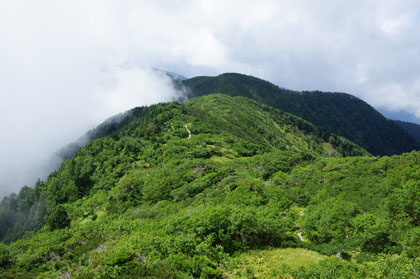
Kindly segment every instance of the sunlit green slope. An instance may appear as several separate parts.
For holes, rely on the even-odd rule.
[[[43,182],[39,182],[35,188],[24,188],[18,194],[7,197],[0,203],[0,235],[7,244],[0,244],[0,278],[256,278],[358,278],[397,278],[411,278],[420,265],[417,259],[420,253],[418,248],[420,212],[418,202],[420,171],[418,164],[419,154],[415,152],[395,157],[375,158],[359,147],[294,116],[245,98],[216,94],[193,99],[183,104],[170,103],[135,109],[98,127],[94,132],[96,139],[90,142]],[[334,257],[340,251],[344,259]]]

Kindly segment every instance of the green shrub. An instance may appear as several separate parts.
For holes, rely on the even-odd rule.
[[[62,229],[70,225],[71,221],[68,216],[66,208],[62,205],[61,204],[57,206],[56,207],[53,211],[47,218],[47,224],[49,227],[51,231],[58,229]]]
[[[2,243],[0,243],[0,267],[5,267],[12,263],[12,257],[9,252],[9,247],[6,245]]]

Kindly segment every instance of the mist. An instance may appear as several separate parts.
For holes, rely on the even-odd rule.
[[[66,145],[74,142],[81,146],[89,140],[83,136],[86,132],[110,117],[135,107],[182,99],[184,92],[174,89],[170,77],[163,72],[148,68],[141,68],[134,66],[125,66],[102,70],[96,89],[90,93],[85,91],[86,95],[78,93],[59,94],[47,88],[45,92],[53,95],[35,96],[18,104],[12,104],[10,99],[2,103],[4,107],[1,111],[0,124],[3,129],[0,152],[0,197],[17,190],[24,185],[32,186],[38,179],[44,180],[50,172],[56,169],[62,161],[62,157],[59,153]],[[37,98],[43,100],[38,102]]]
[[[32,185],[38,177],[43,178],[57,163],[51,159],[55,151],[75,140],[110,116],[138,106],[177,99],[182,93],[174,90],[166,76],[152,69],[157,68],[190,77],[201,75],[215,75],[225,72],[236,72],[253,75],[270,81],[282,87],[297,90],[317,90],[345,92],[355,95],[380,109],[397,115],[403,112],[419,120],[420,115],[420,72],[418,68],[420,60],[420,2],[413,0],[357,0],[353,1],[319,0],[308,1],[266,0],[257,1],[187,0],[174,1],[112,0],[75,0],[70,2],[51,0],[15,0],[3,3],[0,12],[0,173],[0,195],[17,190],[25,184]]]

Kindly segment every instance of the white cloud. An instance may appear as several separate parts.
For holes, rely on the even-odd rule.
[[[149,105],[169,100],[175,100],[181,97],[182,92],[174,90],[170,78],[163,72],[155,71],[151,69],[145,69],[133,66],[126,67],[119,67],[115,69],[110,73],[113,78],[112,84],[108,84],[108,88],[103,88],[102,97],[98,96],[98,100],[102,100],[105,104],[99,104],[99,107],[103,107],[107,114],[117,114],[139,105]],[[101,118],[105,116],[103,114]]]
[[[165,69],[188,76],[236,71],[265,78],[281,86],[301,90],[315,89],[348,92],[388,110],[403,110],[420,115],[419,80],[420,46],[419,19],[420,3],[416,0],[359,0],[351,1],[319,0],[309,1],[263,0],[259,1],[185,0],[148,1],[138,0],[77,0],[69,2],[57,0],[16,0],[3,3],[0,14],[0,124],[4,132],[0,140],[0,177],[11,177],[15,180],[54,150],[74,139],[109,115],[134,106],[169,100],[176,95],[164,79],[144,69],[156,68]]]
[[[227,61],[224,46],[214,35],[210,30],[206,29],[201,29],[193,36],[187,38],[174,46],[172,50],[175,57],[185,57],[185,61],[192,66],[197,66],[212,67],[216,68],[224,66],[226,59]]]
[[[395,35],[402,32],[404,28],[410,27],[409,26],[412,22],[413,24],[414,17],[411,13],[407,13],[394,18],[389,18],[384,20],[381,24],[381,28],[383,32],[389,35]]]

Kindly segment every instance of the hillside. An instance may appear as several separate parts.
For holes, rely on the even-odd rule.
[[[50,175],[45,185],[39,181],[34,193],[30,187],[24,187],[17,197],[11,196],[5,199],[2,204],[12,204],[6,208],[16,212],[5,218],[0,218],[0,240],[8,242],[20,237],[26,230],[39,227],[43,214],[48,214],[48,207],[52,208],[59,204],[79,199],[88,194],[92,187],[97,184],[111,186],[120,175],[124,175],[126,171],[134,167],[140,153],[145,152],[142,161],[160,163],[165,157],[198,158],[217,160],[230,160],[236,157],[246,157],[277,150],[289,151],[313,158],[319,155],[334,156],[367,155],[368,153],[356,145],[316,127],[305,121],[294,116],[241,97],[232,98],[226,95],[216,94],[192,100],[182,105],[174,103],[134,109],[124,114],[109,119],[95,129],[87,133],[86,137],[94,140],[77,153],[75,158],[67,162],[56,172]],[[32,198],[44,200],[43,205],[19,205],[19,200]],[[95,160],[111,161],[111,165],[104,166],[95,164]],[[196,135],[188,141],[181,140],[190,134]],[[34,215],[27,220],[22,217]],[[17,199],[14,203],[8,199]],[[108,153],[101,150],[106,149]]]
[[[420,125],[414,123],[402,121],[396,120],[394,120],[394,122],[408,133],[414,137],[419,143],[420,141]]]
[[[214,94],[189,100],[184,103],[167,103],[134,109],[92,131],[95,138],[83,147],[44,182],[39,181],[34,188],[24,187],[18,194],[7,197],[0,204],[0,234],[5,245],[0,243],[0,278],[277,278],[411,278],[420,268],[419,231],[420,153],[414,152],[392,157],[374,157],[358,146],[346,140],[295,116],[246,98]]]
[[[250,76],[233,74],[224,74],[214,77],[197,77],[183,81],[184,86],[190,90],[190,97],[199,96],[216,93],[222,93],[234,96],[244,96],[293,114],[301,117],[306,120],[331,132],[344,137],[361,146],[374,155],[393,155],[420,149],[420,144],[409,134],[392,121],[387,119],[365,102],[353,96],[342,93],[328,93],[316,91],[297,92],[280,88],[266,81]]]

